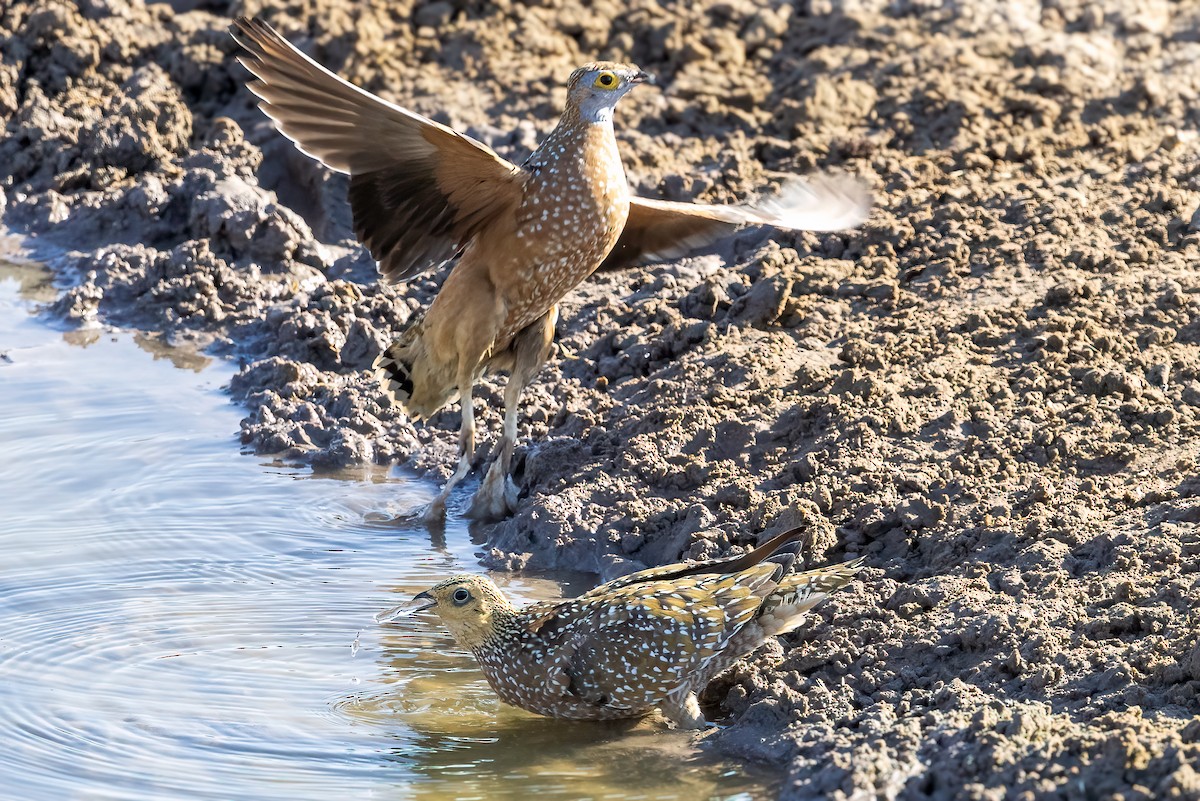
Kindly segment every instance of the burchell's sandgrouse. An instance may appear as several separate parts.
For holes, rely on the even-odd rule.
[[[373,255],[384,278],[401,282],[455,258],[459,259],[426,314],[412,323],[375,363],[384,391],[414,419],[427,418],[457,396],[462,406],[458,467],[424,515],[427,520],[441,519],[449,492],[468,473],[476,451],[472,385],[485,370],[509,370],[500,453],[478,489],[470,514],[495,520],[510,512],[516,493],[507,473],[516,439],[518,400],[549,354],[560,299],[602,264],[677,257],[748,223],[800,230],[837,230],[858,226],[868,214],[871,200],[864,184],[851,176],[792,179],[775,198],[756,206],[709,206],[631,197],[611,124],[614,107],[624,94],[650,77],[634,66],[603,62],[585,65],[570,75],[566,105],[557,126],[521,166],[513,165],[480,142],[353,86],[307,57],[261,20],[239,18],[230,30],[248,54],[240,60],[258,78],[248,86],[262,101],[259,106],[302,151],[350,177],[349,194],[356,234]]]
[[[473,575],[456,575],[417,595],[412,602],[380,614],[381,622],[424,610],[434,611],[448,627],[458,644],[472,652],[493,690],[506,702],[545,716],[579,719],[637,718],[657,708],[681,727],[696,728],[705,725],[696,698],[712,677],[774,636],[794,630],[810,608],[852,580],[863,559],[803,572],[793,572],[799,529],[775,537],[747,555],[709,562],[676,564],[642,571],[608,582],[575,599],[535,603],[518,611],[489,579]]]

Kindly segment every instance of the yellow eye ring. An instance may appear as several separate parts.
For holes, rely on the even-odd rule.
[[[614,73],[610,71],[602,71],[597,77],[594,83],[594,88],[607,89],[612,89],[616,87],[618,83],[618,79]]]

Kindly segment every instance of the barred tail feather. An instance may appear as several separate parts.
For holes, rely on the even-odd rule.
[[[411,365],[406,362],[405,355],[406,348],[403,340],[396,340],[374,362],[373,369],[384,393],[394,405],[406,408],[414,390]]]
[[[807,611],[837,590],[851,582],[864,563],[864,557],[852,561],[803,572],[785,577],[762,605],[757,619],[767,635],[780,635],[791,631],[799,625]]]
[[[384,393],[392,403],[402,408],[411,420],[427,419],[444,406],[458,397],[458,389],[455,382],[455,365],[440,361],[431,353],[426,340],[423,320],[419,319],[407,328],[374,362],[374,371]]]

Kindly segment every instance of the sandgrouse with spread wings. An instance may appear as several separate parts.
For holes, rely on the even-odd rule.
[[[428,609],[440,617],[458,643],[474,655],[491,687],[505,702],[545,716],[575,719],[610,719],[640,717],[657,708],[680,727],[699,728],[705,723],[696,698],[713,677],[772,637],[795,630],[811,607],[850,582],[861,567],[863,559],[803,572],[793,571],[799,529],[775,537],[744,556],[698,563],[682,563],[640,571],[600,586],[578,598],[536,603],[518,611],[489,579],[472,575],[454,576],[417,595],[413,601],[380,614],[380,622]]]
[[[496,520],[511,511],[516,492],[507,474],[516,440],[518,400],[549,355],[560,300],[601,265],[677,257],[748,223],[797,230],[838,230],[858,226],[869,212],[870,194],[859,180],[847,176],[792,179],[776,197],[757,206],[714,206],[631,197],[614,135],[611,115],[622,95],[651,77],[634,66],[604,62],[587,64],[570,75],[566,104],[558,125],[520,167],[507,161],[481,142],[357,88],[307,57],[261,20],[238,18],[230,31],[247,52],[240,60],[257,79],[248,85],[278,129],[304,152],[350,177],[349,194],[356,234],[373,255],[384,278],[401,282],[457,257],[433,304],[380,357],[375,366],[385,392],[414,419],[427,418],[458,396],[462,409],[458,467],[425,514],[431,520],[444,516],[445,498],[470,469],[476,449],[472,386],[485,370],[508,370],[503,431],[497,457],[476,494],[470,514]]]

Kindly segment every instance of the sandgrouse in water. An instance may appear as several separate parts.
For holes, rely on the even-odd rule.
[[[300,52],[260,19],[238,18],[230,31],[248,54],[240,60],[258,78],[248,86],[262,101],[259,106],[302,151],[350,177],[349,194],[355,231],[387,280],[404,281],[453,259],[458,259],[426,314],[411,324],[375,363],[384,391],[414,419],[427,418],[458,396],[462,409],[458,467],[425,513],[427,521],[443,518],[446,498],[471,467],[476,445],[472,387],[484,370],[508,370],[503,431],[496,458],[476,494],[470,515],[495,520],[511,511],[517,491],[507,476],[516,439],[518,400],[549,354],[560,299],[601,265],[677,257],[748,223],[800,230],[838,230],[858,226],[870,211],[869,193],[857,178],[818,176],[786,185],[779,196],[756,207],[698,205],[631,197],[611,124],[617,100],[650,77],[634,66],[603,62],[585,65],[570,75],[566,105],[557,126],[521,166],[513,165],[481,142],[354,87]]]
[[[705,724],[696,696],[714,676],[773,636],[795,630],[807,610],[852,580],[863,560],[797,573],[792,571],[799,530],[781,534],[744,556],[693,564],[675,564],[634,573],[598,587],[575,599],[536,603],[518,611],[488,578],[470,575],[454,576],[417,595],[413,602],[380,614],[380,621],[427,609],[439,615],[459,644],[473,653],[492,688],[505,702],[545,716],[576,719],[610,719],[640,717],[658,708],[680,727],[699,728]]]

